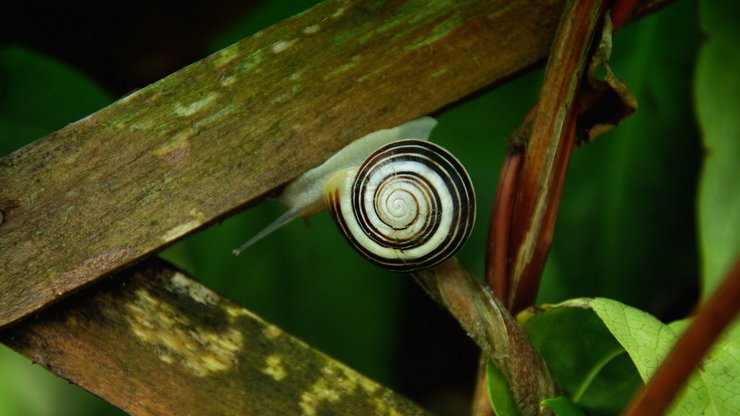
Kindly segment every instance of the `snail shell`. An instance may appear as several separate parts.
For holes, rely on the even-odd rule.
[[[290,183],[277,199],[288,207],[288,211],[255,236],[233,252],[237,255],[257,241],[297,217],[312,215],[328,207],[336,223],[347,239],[365,258],[385,268],[397,271],[413,271],[435,266],[452,256],[465,242],[471,233],[475,218],[475,199],[473,187],[468,174],[457,159],[438,145],[425,141],[437,122],[433,118],[424,117],[393,128],[376,131],[353,142],[338,152],[321,165],[308,171]]]
[[[465,242],[471,233],[475,218],[475,201],[474,190],[468,174],[458,160],[444,149],[430,142],[418,140],[401,140],[386,145],[376,150],[358,167],[344,169],[330,178],[323,189],[326,203],[337,225],[350,243],[366,258],[379,266],[396,271],[414,271],[435,266],[452,256]]]

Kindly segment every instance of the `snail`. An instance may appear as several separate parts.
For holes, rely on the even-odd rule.
[[[452,256],[465,242],[471,233],[475,217],[475,199],[473,186],[467,173],[458,160],[443,148],[428,141],[429,134],[437,122],[433,118],[425,117],[393,128],[376,131],[351,143],[321,165],[308,171],[287,186],[277,199],[289,208],[287,212],[258,234],[234,251],[235,256],[266,235],[297,217],[311,215],[328,208],[335,222],[350,244],[371,262],[393,271],[414,271],[435,266]]]

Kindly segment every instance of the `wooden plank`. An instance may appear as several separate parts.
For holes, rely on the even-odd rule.
[[[349,415],[391,414],[398,415],[420,415],[427,414],[416,405],[315,350],[244,309],[237,306],[160,261],[150,261],[113,279],[101,283],[3,332],[0,341],[39,364],[99,396],[129,413],[139,415],[265,415],[326,414]]]
[[[240,208],[320,162],[354,138],[432,112],[486,86],[502,80],[542,60],[548,50],[563,1],[534,1],[394,2],[330,0],[214,54],[116,102],[110,106],[0,160],[0,327],[6,326],[106,274],[121,270],[177,239]]]

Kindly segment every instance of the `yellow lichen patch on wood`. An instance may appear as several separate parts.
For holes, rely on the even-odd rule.
[[[377,384],[367,379],[350,369],[333,362],[327,362],[322,369],[319,378],[301,396],[299,404],[303,415],[310,416],[316,415],[321,404],[325,402],[334,403],[347,396],[354,394],[359,386],[368,396],[374,393],[380,388]],[[374,400],[373,403],[378,411],[382,409],[378,406],[384,402],[380,400]],[[387,405],[383,405],[383,411],[377,414],[389,414],[390,409]]]
[[[345,6],[341,6],[330,16],[335,19],[336,19],[342,16],[346,10],[346,8]]]
[[[245,72],[249,72],[250,71],[262,63],[264,59],[263,53],[263,49],[258,49],[250,54],[245,58],[243,63],[240,65],[240,69]]]
[[[283,333],[281,329],[280,329],[276,326],[269,324],[268,324],[264,327],[263,331],[263,335],[267,338],[272,340],[278,338]]]
[[[287,372],[283,366],[281,356],[274,354],[267,357],[265,361],[265,366],[261,371],[265,374],[270,376],[276,381],[280,381],[287,376]]]
[[[192,128],[186,128],[177,133],[164,143],[152,151],[152,154],[157,157],[163,158],[170,163],[178,163],[186,159],[189,153],[189,148],[190,146],[189,139],[196,134],[196,130]]]
[[[237,78],[234,76],[228,76],[224,78],[223,78],[220,84],[225,87],[229,86],[233,84],[237,81]]]
[[[199,226],[203,223],[205,215],[201,212],[195,209],[190,210],[190,214],[194,219],[178,225],[172,228],[163,234],[162,240],[169,242],[183,235]]]
[[[306,27],[303,29],[303,33],[307,35],[311,35],[316,33],[321,29],[320,25],[315,24]]]
[[[206,108],[212,103],[219,97],[219,93],[212,91],[206,95],[206,97],[188,104],[184,105],[180,103],[176,103],[174,107],[174,111],[175,115],[183,117],[190,116]]]
[[[136,122],[132,122],[128,127],[129,131],[145,131],[153,129],[156,125],[156,122],[152,119],[143,119]]]
[[[183,235],[199,226],[201,223],[196,220],[192,220],[185,223],[176,226],[169,230],[162,236],[162,240],[167,241],[171,241]]]
[[[298,39],[291,39],[293,40],[285,41],[279,41],[277,42],[272,45],[272,49],[273,53],[277,54],[286,50],[296,43]]]
[[[67,164],[72,164],[76,162],[78,155],[78,153],[73,153],[66,158],[65,157],[64,163]]]
[[[228,106],[221,109],[202,119],[195,124],[195,127],[199,129],[202,128],[207,128],[211,125],[215,124],[222,121],[223,117],[228,115],[235,111],[236,107],[234,106]]]
[[[375,414],[379,415],[398,416],[403,415],[395,409],[391,403],[390,403],[382,397],[377,397],[373,402],[375,409]]]
[[[220,51],[215,53],[213,61],[215,65],[219,67],[224,65],[230,62],[239,55],[239,48],[233,45]]]
[[[167,302],[154,296],[147,290],[143,288],[135,292],[135,298],[126,305],[126,319],[131,330],[140,341],[151,346],[151,351],[162,361],[168,364],[180,366],[195,376],[202,377],[220,371],[225,371],[237,366],[239,352],[243,345],[243,335],[237,330],[230,327],[218,332],[192,321]]]
[[[230,322],[233,322],[240,317],[252,317],[250,318],[261,320],[261,319],[246,309],[230,305],[224,306],[224,310],[229,318]]]
[[[197,302],[206,305],[216,305],[219,300],[219,296],[214,292],[205,286],[191,280],[186,276],[179,272],[175,272],[170,279],[170,285],[167,286],[177,293],[181,293],[186,295]]]
[[[326,80],[351,69],[357,66],[363,56],[359,55],[355,55],[350,58],[350,60],[336,67],[323,76],[325,81]]]

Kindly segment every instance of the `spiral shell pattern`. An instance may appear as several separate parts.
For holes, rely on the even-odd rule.
[[[419,140],[401,140],[384,146],[372,153],[360,167],[339,173],[326,184],[325,193],[327,204],[337,225],[351,244],[368,260],[385,268],[397,271],[413,271],[432,267],[451,257],[465,242],[471,233],[475,218],[475,199],[473,186],[467,173],[458,160],[444,149],[430,142]]]

